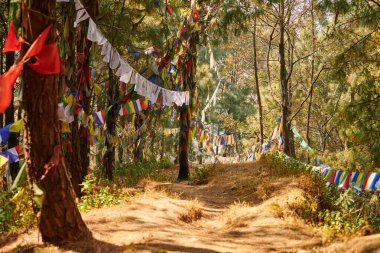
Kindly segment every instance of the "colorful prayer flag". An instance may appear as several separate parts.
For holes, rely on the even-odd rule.
[[[21,130],[24,125],[24,123],[23,119],[21,119],[17,121],[10,126],[9,130],[10,132],[14,132],[16,133],[21,131]]]
[[[4,145],[5,144],[7,143],[10,136],[10,126],[13,124],[10,124],[4,127],[5,128],[0,129],[0,135],[1,141]]]
[[[131,114],[136,113],[134,105],[132,101],[129,101],[126,105],[126,107],[129,113]]]
[[[20,51],[22,44],[17,39],[16,32],[15,30],[13,21],[10,21],[7,38],[6,37],[5,43],[3,49],[3,53],[9,52]]]
[[[29,58],[37,55],[43,48],[45,41],[50,30],[52,26],[51,23],[37,38],[30,47],[26,53],[23,57],[18,63],[14,65],[4,74],[0,78],[0,98],[1,96],[0,105],[0,113],[4,112],[11,102],[12,98],[12,89],[23,68],[25,60]]]
[[[105,123],[104,118],[105,120],[104,113],[104,108],[103,110],[96,112],[92,114],[94,122],[95,122],[95,124],[99,125],[103,125]]]
[[[3,155],[0,154],[0,169],[8,162],[8,158],[3,156]]]
[[[120,116],[124,116],[128,115],[128,111],[126,107],[123,105],[121,105],[121,109],[119,110],[119,114]]]
[[[61,72],[61,62],[59,56],[57,42],[45,45],[44,44],[42,50],[36,55],[35,56],[36,62],[32,63],[29,63],[28,66],[38,73],[43,75],[58,74]]]

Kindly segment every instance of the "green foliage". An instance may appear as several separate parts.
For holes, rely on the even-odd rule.
[[[199,168],[195,168],[195,172],[190,175],[190,184],[195,185],[199,185],[207,183],[207,178],[209,170],[210,169],[206,167],[203,167]]]
[[[283,156],[273,155],[266,156],[272,161],[272,164],[278,173],[290,175],[293,174],[303,175],[303,179],[301,187],[305,192],[305,201],[303,206],[291,206],[299,216],[315,225],[320,226],[336,234],[366,234],[380,231],[380,197],[378,193],[370,192],[359,192],[353,188],[343,191],[339,190],[335,185],[327,186],[318,173],[312,172],[302,173],[308,171],[309,167],[291,158],[285,159]]]
[[[125,165],[119,164],[115,167],[114,173],[115,177],[114,182],[109,182],[103,178],[99,179],[91,175],[87,176],[83,183],[81,184],[82,188],[81,190],[83,195],[79,204],[78,205],[80,210],[87,210],[93,208],[99,208],[105,206],[110,206],[118,204],[122,201],[131,197],[130,193],[123,190],[123,187],[134,186],[141,180],[145,178],[152,178],[156,180],[166,180],[165,176],[161,172],[162,169],[168,167],[170,163],[169,159],[164,159],[157,161],[154,159],[147,159],[149,160],[139,161]]]
[[[321,208],[315,212],[311,212],[312,215],[317,215],[317,220],[319,225],[329,229],[336,233],[353,234],[366,234],[380,231],[380,216],[379,194],[368,192],[357,193],[355,189],[351,188],[341,193],[335,186],[331,186],[326,189],[322,189],[328,193],[325,196],[324,203],[328,203],[328,208]]]
[[[289,174],[300,173],[304,172],[308,170],[308,166],[290,157],[285,157],[282,152],[277,154],[269,154],[265,156],[272,162],[272,166],[275,168],[278,173],[283,174]]]
[[[119,185],[132,186],[137,184],[141,179],[146,178],[151,178],[157,180],[164,180],[168,179],[161,173],[161,170],[170,166],[170,161],[168,157],[157,161],[154,157],[147,160],[137,161],[132,163],[126,164],[119,164],[116,166],[114,171],[115,175],[115,181]]]
[[[26,229],[32,227],[36,224],[37,220],[37,216],[34,214],[32,206],[32,199],[29,193],[22,187],[17,193],[8,191],[0,191],[0,235],[14,233],[20,230]]]
[[[101,185],[96,183],[96,179],[91,176],[87,176],[82,184],[82,188],[81,190],[83,194],[79,203],[78,206],[80,210],[87,210],[93,208],[99,208],[105,206],[110,206],[118,204],[124,199],[127,199],[130,195],[127,193],[123,192],[120,188],[108,185]]]

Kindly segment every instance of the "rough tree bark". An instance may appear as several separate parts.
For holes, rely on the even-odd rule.
[[[24,81],[23,92],[24,114],[24,132],[25,160],[29,182],[32,188],[36,183],[44,192],[40,217],[39,226],[43,242],[58,244],[64,241],[75,241],[91,235],[82,219],[75,202],[75,196],[68,175],[64,158],[61,154],[61,131],[57,113],[59,75],[42,75],[35,72],[25,64],[23,74]],[[26,41],[31,42],[51,23],[56,19],[55,7],[56,1],[52,0],[37,1],[26,0],[22,7],[22,35]],[[56,40],[55,29],[51,29],[47,44]],[[28,46],[24,44],[22,52],[26,51]]]

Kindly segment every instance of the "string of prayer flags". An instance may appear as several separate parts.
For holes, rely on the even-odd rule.
[[[147,98],[145,99],[140,98],[134,101],[130,101],[124,105],[122,105],[120,110],[119,111],[119,115],[122,116],[130,115],[134,113],[138,113],[147,109],[148,107],[148,100]]]
[[[190,92],[186,91],[173,91],[162,88],[145,78],[137,71],[131,67],[129,63],[122,59],[119,53],[109,42],[98,28],[93,19],[91,19],[85,8],[79,0],[75,0],[75,5],[77,13],[76,19],[74,23],[74,28],[82,21],[89,19],[89,24],[87,36],[88,40],[96,43],[100,46],[102,46],[101,55],[104,56],[103,62],[108,63],[111,69],[116,70],[116,75],[119,76],[121,82],[134,84],[136,93],[141,96],[148,97],[151,103],[155,103],[161,91],[163,98],[163,105],[171,106],[174,102],[177,106],[181,106],[184,104],[189,105]]]
[[[312,168],[312,171],[316,171],[321,175],[328,186],[333,184],[338,186],[338,188],[343,189],[347,189],[351,185],[358,190],[362,190],[362,189],[366,190],[371,191],[371,190],[380,191],[380,173],[372,172],[356,172],[336,170],[333,169],[328,166],[323,165],[321,166],[316,166]]]

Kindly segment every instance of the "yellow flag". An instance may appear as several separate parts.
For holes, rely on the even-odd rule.
[[[70,133],[71,131],[68,123],[66,122],[62,122],[62,133]]]
[[[91,136],[95,136],[95,131],[93,126],[94,122],[93,116],[91,115],[87,118],[89,119],[88,126],[89,132]]]
[[[72,94],[68,95],[70,96],[65,97],[65,101],[67,105],[72,106],[74,102],[74,98]]]
[[[10,132],[20,132],[24,124],[24,123],[23,119],[21,119],[17,121],[12,124],[9,129]]]
[[[203,130],[200,138],[200,141],[202,144],[205,138],[205,133]]]
[[[132,119],[132,123],[134,126],[135,122],[135,114],[133,114]]]
[[[96,95],[99,95],[101,93],[101,89],[99,85],[95,84],[94,85],[94,91]]]
[[[5,157],[0,155],[0,168],[8,162],[8,159]]]

